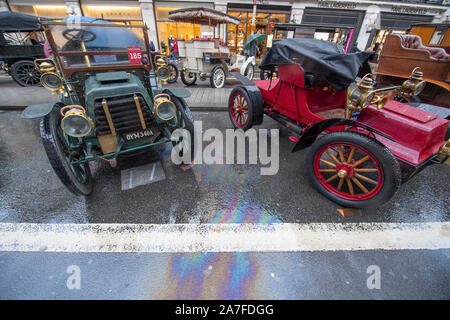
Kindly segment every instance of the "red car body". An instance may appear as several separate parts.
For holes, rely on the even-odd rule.
[[[410,164],[417,166],[438,152],[441,147],[449,124],[449,120],[443,119],[434,114],[394,100],[389,100],[382,110],[378,110],[376,106],[372,105],[362,110],[357,121],[392,137],[394,141],[374,132],[376,139],[383,143],[398,159]],[[298,64],[278,65],[279,79],[253,81],[260,91],[265,103],[275,110],[306,127],[330,118],[343,118],[345,114],[346,91],[335,92],[331,86],[309,88],[305,89],[303,72]],[[343,130],[342,125],[329,130]],[[357,126],[353,130],[362,131]]]
[[[448,159],[448,147],[445,143],[445,137],[450,122],[434,114],[394,100],[388,100],[381,110],[374,103],[361,110],[356,119],[345,119],[347,90],[337,91],[326,83],[313,86],[305,86],[305,75],[301,66],[297,64],[278,64],[278,78],[251,82],[236,75],[244,85],[243,89],[247,95],[236,89],[231,93],[229,103],[230,118],[236,128],[249,129],[249,120],[256,124],[261,124],[264,114],[273,118],[298,135],[295,151],[311,146],[320,134],[336,132],[347,134],[353,132],[359,133],[368,137],[369,141],[375,140],[378,147],[387,148],[397,162],[392,166],[397,166],[401,169],[393,172],[401,172],[401,183],[406,181],[429,164],[436,163],[436,159]],[[359,200],[371,200],[371,192],[355,197],[353,185],[345,192],[340,191],[347,177],[340,182],[338,187],[332,188],[325,183],[336,178],[318,176],[318,171],[328,171],[318,167],[315,155],[311,155],[311,170],[316,172],[316,181],[320,191],[333,200],[343,205],[353,207],[365,207],[376,202],[364,202]],[[241,97],[235,98],[240,94],[247,100],[247,112],[252,114],[244,122],[246,104],[242,103],[244,111],[240,111],[235,101],[243,101]],[[341,147],[334,147],[336,158],[338,157],[338,151],[355,147],[359,144],[344,142]],[[381,201],[386,201],[396,191],[395,182],[392,187],[391,195],[380,197]],[[387,182],[386,175],[392,174],[386,171],[383,177],[378,178],[379,185]],[[349,167],[347,174],[351,171],[353,180],[355,173],[349,164],[342,162]],[[385,160],[381,160],[373,167],[381,169],[384,165],[379,165]],[[373,197],[380,191],[382,186],[376,186]],[[338,174],[340,163],[336,168]]]

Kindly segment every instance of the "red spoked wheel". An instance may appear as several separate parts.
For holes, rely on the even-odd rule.
[[[308,164],[313,183],[322,193],[332,200],[344,206],[361,208],[384,203],[394,195],[401,182],[400,168],[396,159],[389,150],[376,140],[360,133],[345,131],[327,134],[313,144],[308,160]]]
[[[251,128],[253,124],[253,106],[251,101],[248,95],[246,90],[242,87],[238,87],[232,90],[230,95],[228,109],[230,118],[235,128],[239,128],[245,130]]]

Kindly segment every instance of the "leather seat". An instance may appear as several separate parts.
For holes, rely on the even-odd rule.
[[[436,47],[432,47],[424,46],[422,43],[420,36],[415,35],[411,35],[405,34],[407,35],[400,35],[402,47],[409,49],[424,50],[428,51],[430,54],[430,59],[434,60],[443,61],[450,61],[450,55],[446,53],[444,49]]]

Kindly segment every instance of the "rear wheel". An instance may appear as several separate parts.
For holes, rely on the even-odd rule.
[[[169,76],[168,83],[173,83],[177,81],[179,74],[178,68],[173,63],[169,63],[168,66],[169,72]]]
[[[345,207],[361,208],[380,205],[386,202],[395,194],[401,183],[401,174],[398,162],[389,150],[376,140],[360,133],[344,131],[327,134],[315,142],[310,149],[307,161],[308,171],[314,186],[323,194],[331,200]]]
[[[186,74],[183,70],[181,73],[181,79],[183,83],[187,86],[189,86],[194,85],[197,79],[197,75],[195,73],[191,72],[186,72]]]
[[[25,87],[28,86],[34,86],[40,84],[40,78],[41,74],[36,68],[33,62],[28,60],[22,60],[16,62],[12,64],[11,69],[11,75],[14,80],[20,85]]]
[[[213,70],[210,77],[210,84],[212,88],[221,88],[224,86],[226,78],[226,75],[224,69],[223,70],[222,66],[215,66]]]
[[[232,122],[235,128],[239,128],[245,130],[251,128],[253,124],[253,108],[254,108],[246,90],[242,87],[236,87],[231,93],[229,98],[228,107],[229,115]]]
[[[76,153],[69,146],[68,136],[64,134],[60,126],[61,117],[58,112],[53,111],[41,120],[40,130],[44,147],[51,165],[62,183],[73,193],[77,195],[88,195],[92,192],[93,186],[92,176],[88,162],[76,165],[71,164],[72,160],[76,160]]]

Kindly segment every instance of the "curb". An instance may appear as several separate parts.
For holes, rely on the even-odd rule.
[[[225,112],[228,110],[226,106],[221,105],[219,106],[206,106],[208,107],[200,106],[189,106],[192,111],[212,112]],[[0,106],[0,111],[22,111],[28,106]]]

